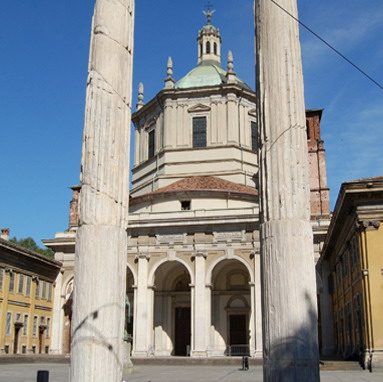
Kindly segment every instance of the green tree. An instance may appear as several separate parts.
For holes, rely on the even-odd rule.
[[[49,248],[42,248],[37,245],[33,238],[29,237],[20,239],[15,238],[14,236],[10,241],[24,248],[34,251],[51,259],[55,258],[54,257],[54,252]]]

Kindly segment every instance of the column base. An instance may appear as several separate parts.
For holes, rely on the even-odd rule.
[[[381,371],[379,372],[383,371],[383,350],[377,350],[379,351],[374,350],[371,357],[370,371],[372,372]]]
[[[133,350],[132,353],[132,357],[148,357],[148,351],[144,350],[146,351],[138,350],[140,351],[136,350]]]
[[[190,355],[191,357],[202,358],[206,358],[208,355],[207,351],[193,350],[192,350]]]

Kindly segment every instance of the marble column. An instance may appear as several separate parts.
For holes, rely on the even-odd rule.
[[[260,168],[260,191],[261,245],[263,328],[264,381],[303,381],[308,382],[319,381],[319,362],[317,336],[317,313],[312,229],[310,223],[309,187],[307,145],[302,67],[298,23],[282,9],[297,17],[297,0],[278,0],[279,7],[275,2],[268,0],[255,0],[256,47],[257,71],[257,107],[260,136],[259,164]]]
[[[87,85],[81,168],[81,190],[79,204],[79,227],[76,240],[74,306],[73,315],[71,369],[70,374],[72,382],[121,381],[124,364],[123,353],[123,344],[126,272],[127,228],[129,191],[129,141],[130,137],[134,4],[134,0],[96,0],[92,26],[90,54]]]
[[[321,351],[322,356],[328,356],[333,355],[335,351],[334,332],[333,311],[332,304],[332,300],[329,288],[328,280],[331,274],[330,268],[330,264],[325,259],[320,263],[319,270],[321,271],[322,285],[319,296],[321,329],[322,346]]]
[[[207,330],[206,297],[206,281],[205,283],[206,254],[199,252],[195,254],[195,281],[193,290],[194,294],[193,302],[192,317],[194,324],[193,338],[194,338],[191,355],[197,357],[205,357],[207,354],[207,337],[208,335]]]
[[[261,286],[261,277],[260,254],[256,252],[255,257],[255,269],[254,273],[255,277],[255,289],[254,293],[255,303],[255,329],[256,327],[255,336],[255,357],[260,358],[262,357],[263,342],[262,333],[262,306],[261,299],[262,301]]]

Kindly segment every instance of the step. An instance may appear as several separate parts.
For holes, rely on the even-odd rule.
[[[208,357],[204,358],[194,357],[179,357],[175,356],[173,357],[132,357],[131,360],[134,366],[139,365],[166,366],[164,365],[173,366],[190,365],[209,366],[230,366],[234,365],[237,366],[242,367],[242,357]],[[256,358],[249,358],[249,366],[261,366],[263,362],[262,359]]]
[[[332,360],[323,360],[325,361],[321,361],[320,368],[321,370],[326,371],[361,371],[362,369],[360,365],[357,361]]]

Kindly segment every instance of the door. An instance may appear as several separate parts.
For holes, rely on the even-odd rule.
[[[174,351],[174,355],[179,356],[187,356],[187,347],[190,346],[191,334],[191,309],[188,307],[175,307],[175,334]]]
[[[14,342],[13,353],[16,354],[18,353],[18,346],[19,338],[20,326],[15,325],[15,331]]]
[[[230,333],[230,345],[247,345],[247,334],[246,315],[230,315],[229,317]]]

